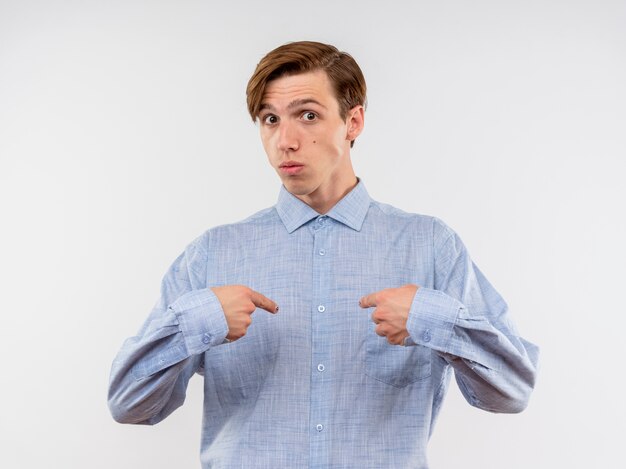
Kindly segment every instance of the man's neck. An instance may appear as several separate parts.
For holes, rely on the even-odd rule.
[[[297,197],[312,208],[318,213],[323,215],[327,213],[357,185],[359,180],[353,173],[352,177],[342,184],[338,184],[333,186],[337,190],[330,191],[323,193],[321,191],[305,196],[295,196]]]

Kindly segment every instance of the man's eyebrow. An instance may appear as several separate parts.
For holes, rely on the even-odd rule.
[[[312,98],[304,98],[298,99],[293,101],[288,104],[287,109],[291,109],[302,106],[308,104],[315,104],[325,109],[328,109],[323,104],[316,100]],[[259,109],[260,111],[267,109],[275,112],[275,107],[270,104],[266,103],[262,103]]]
[[[298,99],[293,101],[287,106],[288,108],[289,109],[302,106],[308,104],[315,104],[326,109],[327,108],[323,104],[316,100],[312,98],[305,98],[301,99]]]

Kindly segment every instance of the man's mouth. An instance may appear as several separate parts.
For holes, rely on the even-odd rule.
[[[279,169],[281,173],[289,175],[293,175],[296,174],[301,171],[304,167],[304,165],[298,162],[293,161],[289,161],[279,165]]]

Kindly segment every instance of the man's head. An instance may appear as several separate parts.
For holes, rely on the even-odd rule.
[[[340,116],[344,121],[347,117],[349,110],[359,105],[366,107],[366,84],[362,71],[354,59],[348,53],[342,52],[332,45],[309,41],[299,41],[285,44],[271,51],[260,61],[248,83],[246,92],[248,110],[253,121],[258,120],[263,98],[267,85],[272,81],[286,75],[295,75],[320,70],[326,73],[338,103]]]
[[[350,149],[355,139],[362,132],[364,120],[365,84],[362,73],[354,60],[348,55],[340,52],[332,46],[311,42],[298,42],[279,47],[262,59],[248,85],[248,107],[253,120],[258,120],[262,142],[270,163],[279,176],[287,190],[321,213],[325,213],[357,183],[350,157]]]

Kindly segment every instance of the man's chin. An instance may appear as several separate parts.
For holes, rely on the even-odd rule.
[[[283,184],[288,191],[294,195],[299,196],[307,195],[310,191],[308,187],[303,182],[299,181],[295,181],[292,179],[286,180],[287,179],[282,179]]]

